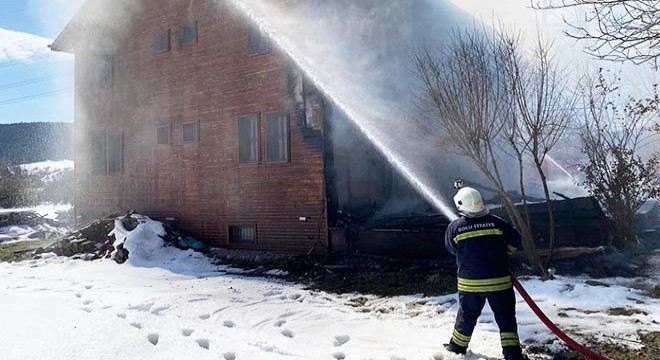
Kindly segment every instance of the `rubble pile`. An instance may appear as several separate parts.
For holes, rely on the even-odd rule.
[[[108,217],[94,221],[75,231],[53,244],[44,248],[40,248],[35,251],[35,255],[39,255],[45,253],[54,253],[59,256],[74,257],[78,256],[88,260],[92,260],[109,257],[114,249],[114,236],[108,235],[114,227],[114,217]]]
[[[12,212],[0,213],[0,228],[7,227],[15,225],[20,225],[33,227],[37,227],[41,225],[46,224],[55,227],[59,225],[56,221],[46,218],[40,215],[33,211],[18,211]]]
[[[50,246],[37,249],[34,253],[35,257],[39,257],[46,253],[53,253],[59,256],[77,258],[90,261],[100,259],[112,259],[122,265],[129,257],[129,251],[121,243],[115,247],[116,237],[114,233],[115,221],[119,220],[124,230],[129,231],[135,230],[141,222],[136,219],[136,214],[132,211],[124,214],[120,213],[111,214],[89,223],[70,233]],[[160,237],[164,240],[166,246],[175,246],[183,250],[191,249],[198,251],[206,250],[205,245],[200,241],[178,230],[172,221],[166,221],[162,223],[166,233]]]
[[[59,237],[66,233],[67,229],[63,224],[55,220],[47,218],[34,211],[26,210],[18,210],[16,211],[6,211],[0,212],[0,243],[11,241],[21,241],[46,240]]]

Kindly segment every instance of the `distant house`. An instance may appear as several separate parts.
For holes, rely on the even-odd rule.
[[[379,210],[392,198],[404,194],[424,203],[391,169],[354,130],[345,131],[341,147],[333,145],[328,117],[335,110],[307,80],[300,70],[260,29],[222,1],[193,0],[189,1],[166,0],[120,1],[88,0],[52,45],[52,50],[73,53],[76,57],[75,126],[76,218],[81,222],[109,213],[132,209],[151,216],[177,218],[178,224],[210,244],[232,248],[295,252],[324,252],[332,248],[329,229],[339,224],[348,211],[368,217]],[[334,249],[346,249],[344,234],[339,234]]]

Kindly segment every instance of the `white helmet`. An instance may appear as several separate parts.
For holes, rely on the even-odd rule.
[[[484,205],[483,198],[479,191],[473,188],[468,187],[464,187],[459,189],[457,193],[454,197],[454,202],[459,212],[464,214],[471,215],[475,215],[479,216],[487,214],[488,212]]]

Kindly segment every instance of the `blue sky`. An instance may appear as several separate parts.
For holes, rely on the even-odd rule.
[[[0,0],[0,123],[47,121],[73,122],[73,80],[74,56],[51,52],[47,47],[65,26],[83,1],[79,0]]]
[[[47,46],[60,32],[85,0],[0,0],[0,123],[47,121],[73,122],[73,79],[74,60],[73,56],[49,51]],[[528,34],[528,40],[535,40],[532,34],[540,29],[545,38],[554,41],[559,60],[571,67],[606,67],[622,72],[624,80],[632,89],[631,93],[647,90],[650,85],[659,81],[658,73],[647,66],[636,66],[597,62],[582,53],[582,44],[565,37],[562,32],[565,28],[561,18],[565,13],[541,12],[530,9],[528,1],[518,0],[450,0],[455,4],[479,19],[497,19],[512,25]],[[575,18],[575,14],[569,14],[569,18]]]

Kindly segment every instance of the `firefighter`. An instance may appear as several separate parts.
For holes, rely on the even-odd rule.
[[[524,359],[520,345],[515,314],[515,296],[508,265],[508,256],[521,246],[520,234],[508,223],[502,219],[490,214],[484,205],[482,195],[475,189],[468,187],[461,187],[453,199],[461,217],[449,224],[445,234],[445,247],[453,255],[457,256],[459,303],[459,309],[451,340],[445,346],[448,351],[465,355],[478,318],[486,301],[490,304],[499,328],[503,353],[506,360],[517,360]]]

